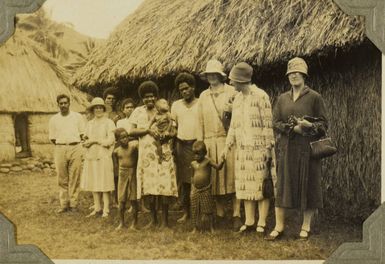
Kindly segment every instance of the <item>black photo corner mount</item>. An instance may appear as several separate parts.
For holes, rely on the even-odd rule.
[[[358,263],[373,264],[385,263],[385,202],[363,223],[363,241],[354,243],[344,243],[324,262],[327,264],[341,264],[345,263],[354,264]],[[344,12],[350,15],[360,15],[365,17],[366,35],[385,55],[385,0],[333,0]],[[0,213],[0,264],[7,263],[53,263],[39,248],[33,245],[17,245],[15,237],[14,226],[5,216]],[[17,13],[30,13],[35,11],[42,6],[45,0],[0,0],[0,44],[5,42],[14,32],[14,18]]]

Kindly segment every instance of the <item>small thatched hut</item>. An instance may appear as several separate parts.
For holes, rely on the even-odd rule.
[[[88,101],[86,94],[73,88],[71,90],[65,83],[66,75],[64,71],[58,66],[42,51],[26,38],[22,38],[22,33],[17,32],[6,43],[0,46],[0,77],[1,81],[0,92],[0,122],[1,126],[0,135],[0,160],[7,160],[15,158],[16,154],[15,147],[18,140],[24,141],[26,137],[26,142],[22,142],[23,151],[34,156],[46,158],[51,158],[53,153],[52,145],[48,139],[48,120],[53,114],[58,112],[58,107],[56,101],[56,95],[63,93],[70,95],[71,99],[71,109],[78,111],[84,111]]]
[[[365,28],[362,18],[345,15],[331,0],[271,0],[252,1],[230,0],[193,1],[181,0],[147,0],[117,28],[105,45],[95,50],[87,64],[77,74],[74,82],[79,87],[96,91],[101,87],[113,84],[121,87],[124,95],[136,95],[136,86],[141,80],[149,78],[157,80],[163,90],[162,95],[174,99],[177,94],[173,88],[173,79],[179,71],[185,70],[195,73],[202,71],[209,58],[216,58],[224,62],[227,71],[238,61],[246,61],[253,65],[255,72],[254,81],[271,95],[273,102],[278,94],[289,88],[285,75],[286,62],[294,56],[304,57],[309,64],[310,74],[308,85],[321,93],[326,101],[330,118],[330,134],[336,141],[339,147],[339,153],[325,162],[323,185],[326,210],[350,217],[367,217],[380,202],[380,195],[381,67],[381,53],[364,35]]]

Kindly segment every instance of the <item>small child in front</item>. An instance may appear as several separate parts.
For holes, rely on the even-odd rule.
[[[127,201],[131,203],[133,216],[134,220],[130,227],[133,230],[137,230],[138,212],[137,192],[136,175],[136,170],[138,155],[137,141],[133,138],[128,135],[127,131],[123,128],[118,128],[115,132],[116,137],[119,142],[119,146],[114,150],[113,154],[114,168],[118,167],[118,188],[119,220],[119,226],[115,229],[121,229],[125,227],[124,220],[124,214],[126,207],[126,203]]]
[[[207,226],[207,221],[211,232],[215,231],[214,230],[213,225],[213,201],[211,185],[211,169],[213,168],[218,170],[222,169],[224,163],[223,159],[220,164],[213,163],[213,161],[206,157],[207,151],[205,143],[202,141],[195,141],[192,147],[194,159],[191,163],[193,170],[192,185],[190,197],[191,203],[191,217],[194,227],[192,232],[195,233],[200,224]]]
[[[149,127],[154,133],[156,135],[154,139],[155,139],[154,143],[156,147],[156,151],[159,159],[160,164],[165,158],[163,154],[162,145],[167,144],[172,145],[172,139],[175,135],[175,130],[173,126],[173,121],[171,117],[170,109],[167,100],[163,99],[156,100],[155,106],[157,110],[157,113],[151,121]]]

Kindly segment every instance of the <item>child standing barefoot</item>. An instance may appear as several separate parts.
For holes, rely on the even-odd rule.
[[[129,136],[126,130],[122,128],[118,128],[115,133],[120,144],[120,146],[114,150],[113,154],[114,166],[119,168],[118,181],[118,192],[119,214],[119,226],[115,229],[120,229],[125,227],[124,220],[124,214],[126,207],[126,202],[129,201],[131,203],[133,216],[134,220],[130,227],[133,230],[137,230],[138,212],[138,205],[136,191],[137,186],[136,183],[136,168],[138,155],[137,146],[137,141],[133,138]]]
[[[193,144],[192,148],[194,155],[194,160],[191,164],[193,169],[192,185],[191,194],[191,217],[194,228],[192,232],[195,233],[198,227],[198,224],[201,223],[205,225],[208,221],[211,233],[214,231],[213,224],[213,200],[211,186],[211,169],[214,168],[220,170],[224,164],[224,160],[218,165],[206,157],[207,151],[205,143],[202,141],[197,141]]]

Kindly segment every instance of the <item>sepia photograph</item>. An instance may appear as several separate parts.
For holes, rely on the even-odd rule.
[[[15,15],[13,34],[0,45],[0,211],[15,227],[17,244],[35,245],[50,259],[67,260],[325,260],[343,244],[363,241],[363,223],[381,204],[381,113],[382,53],[365,33],[365,17],[346,14],[334,0],[209,0],[205,1],[169,0],[46,0],[35,12]]]

